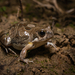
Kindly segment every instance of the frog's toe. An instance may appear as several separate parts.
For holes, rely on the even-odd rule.
[[[29,63],[33,63],[33,61],[31,61],[28,59],[23,59],[23,63],[24,61],[27,65]]]

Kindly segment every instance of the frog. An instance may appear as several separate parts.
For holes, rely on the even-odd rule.
[[[27,53],[28,50],[32,50],[46,44],[48,45],[52,45],[55,49],[56,47],[50,40],[53,38],[54,34],[52,30],[51,29],[50,25],[41,25],[37,24],[39,25],[34,24],[20,23],[16,24],[18,25],[13,25],[6,29],[0,32],[0,42],[2,46],[2,48],[3,46],[8,54],[8,50],[12,52],[16,55],[17,55],[15,51],[14,53],[14,50],[13,50],[9,47],[13,47],[15,49],[20,50],[21,50],[20,55],[20,61],[24,62],[28,64],[30,62],[34,62],[29,60],[30,59],[26,59]]]

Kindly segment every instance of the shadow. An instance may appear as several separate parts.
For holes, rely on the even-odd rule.
[[[28,51],[27,56],[27,58],[29,58],[37,56],[42,56],[45,57],[43,56],[48,57],[50,58],[53,54],[54,53],[50,53],[50,48],[48,47],[49,48],[45,48],[44,46],[40,46],[42,47],[39,47],[35,49]]]
[[[52,55],[56,53],[50,53],[50,49],[52,48],[48,47],[45,47],[44,45],[35,49],[29,50],[28,50],[26,58],[31,58],[37,56],[42,56],[45,57],[43,56],[50,58],[51,58]],[[12,47],[10,47],[12,51],[13,50],[19,57],[20,55],[21,50],[17,50]],[[8,50],[8,52],[7,54],[5,48],[1,47],[3,51],[6,55],[10,53],[13,54],[13,53]]]

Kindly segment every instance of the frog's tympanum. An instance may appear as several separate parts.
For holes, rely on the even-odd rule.
[[[5,48],[6,52],[8,52],[8,50],[12,51],[15,55],[16,53],[12,50],[10,48],[11,45],[12,47],[18,50],[21,50],[20,56],[20,60],[26,63],[31,62],[33,62],[28,60],[29,59],[25,59],[27,52],[27,51],[41,46],[47,43],[48,46],[49,44],[54,46],[55,47],[53,44],[54,43],[49,42],[49,41],[53,36],[54,35],[50,27],[51,26],[43,25],[35,25],[31,24],[19,23],[19,24],[11,26],[11,27],[5,30],[0,33],[0,42],[1,42],[3,47]]]

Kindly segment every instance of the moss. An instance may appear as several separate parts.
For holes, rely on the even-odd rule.
[[[45,66],[41,65],[42,68],[45,68]]]
[[[4,15],[7,19],[8,16],[5,14]]]
[[[45,61],[46,62],[47,62],[46,58]]]
[[[62,32],[64,32],[64,29],[61,29]]]
[[[15,21],[14,24],[18,23],[19,22]]]
[[[47,66],[41,65],[42,68],[46,68],[47,70]]]
[[[57,22],[55,26],[57,27],[60,27],[60,24],[58,23]]]
[[[2,8],[0,6],[0,12],[3,12]]]
[[[41,63],[37,60],[34,61],[37,62],[38,64]]]
[[[70,27],[75,28],[74,24],[69,24]]]
[[[22,63],[25,65],[26,65],[26,63]]]
[[[55,65],[53,65],[53,68],[55,68]]]
[[[58,73],[52,69],[50,70],[52,71],[57,75],[58,75]]]
[[[0,11],[3,12],[7,11],[6,10],[6,7],[4,6],[2,7],[0,7]]]
[[[41,61],[42,65],[44,61]]]
[[[75,68],[74,70],[73,65],[69,70],[74,73],[75,73]]]
[[[15,24],[19,22],[17,21],[15,21],[10,24]]]
[[[5,34],[8,35],[10,33]]]
[[[27,13],[31,10],[30,4],[27,4],[25,9]]]
[[[69,72],[65,71],[66,74]]]

